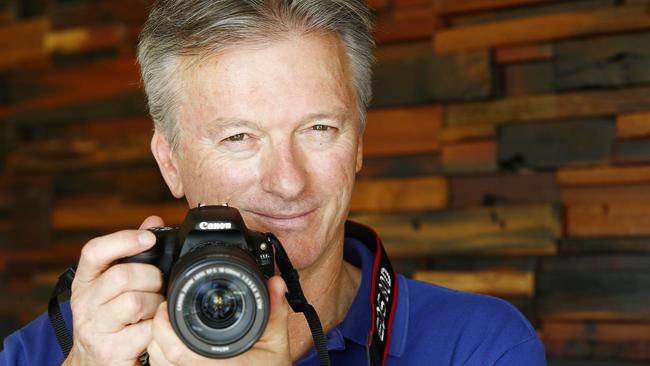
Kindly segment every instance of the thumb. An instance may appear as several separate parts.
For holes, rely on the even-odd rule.
[[[287,289],[285,282],[280,276],[274,276],[268,280],[268,285],[270,300],[270,312],[268,324],[262,338],[271,350],[279,353],[288,350],[289,345],[288,340],[288,322],[289,306],[285,296]]]

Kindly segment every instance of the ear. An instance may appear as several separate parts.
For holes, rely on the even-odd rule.
[[[174,197],[181,198],[184,196],[184,192],[182,182],[179,175],[179,171],[177,163],[173,157],[173,152],[170,145],[164,135],[156,129],[151,141],[151,150],[156,160],[162,175],[170,190]]]
[[[357,173],[361,170],[363,163],[363,133],[360,133],[358,139],[357,153],[356,160],[356,173]]]

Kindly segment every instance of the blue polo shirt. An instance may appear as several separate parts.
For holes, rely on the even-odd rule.
[[[460,292],[409,279],[399,275],[398,294],[391,335],[391,341],[386,365],[521,366],[539,366],[546,365],[543,347],[534,330],[523,316],[507,302],[491,297]],[[371,322],[369,298],[372,279],[373,255],[363,244],[352,239],[345,239],[345,260],[362,269],[362,278],[359,290],[344,321],[327,334],[327,345],[333,365],[367,366],[366,343]],[[58,365],[62,363],[63,357],[46,313],[4,340],[4,350],[0,354],[0,366],[11,365]],[[313,349],[296,362],[296,366],[319,365],[317,353]],[[62,311],[70,329],[71,315],[69,304],[65,302]]]

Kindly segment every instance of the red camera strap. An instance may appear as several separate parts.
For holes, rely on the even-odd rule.
[[[368,336],[367,352],[369,366],[377,366],[384,365],[390,348],[390,334],[397,301],[398,285],[397,277],[394,271],[377,233],[372,229],[364,225],[347,220],[345,230],[345,236],[359,240],[375,254],[373,269],[371,291],[370,295],[371,327]]]

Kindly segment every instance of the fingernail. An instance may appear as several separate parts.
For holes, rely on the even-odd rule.
[[[142,231],[138,236],[138,240],[142,245],[146,246],[150,246],[154,244],[156,239],[154,234],[148,231]]]

